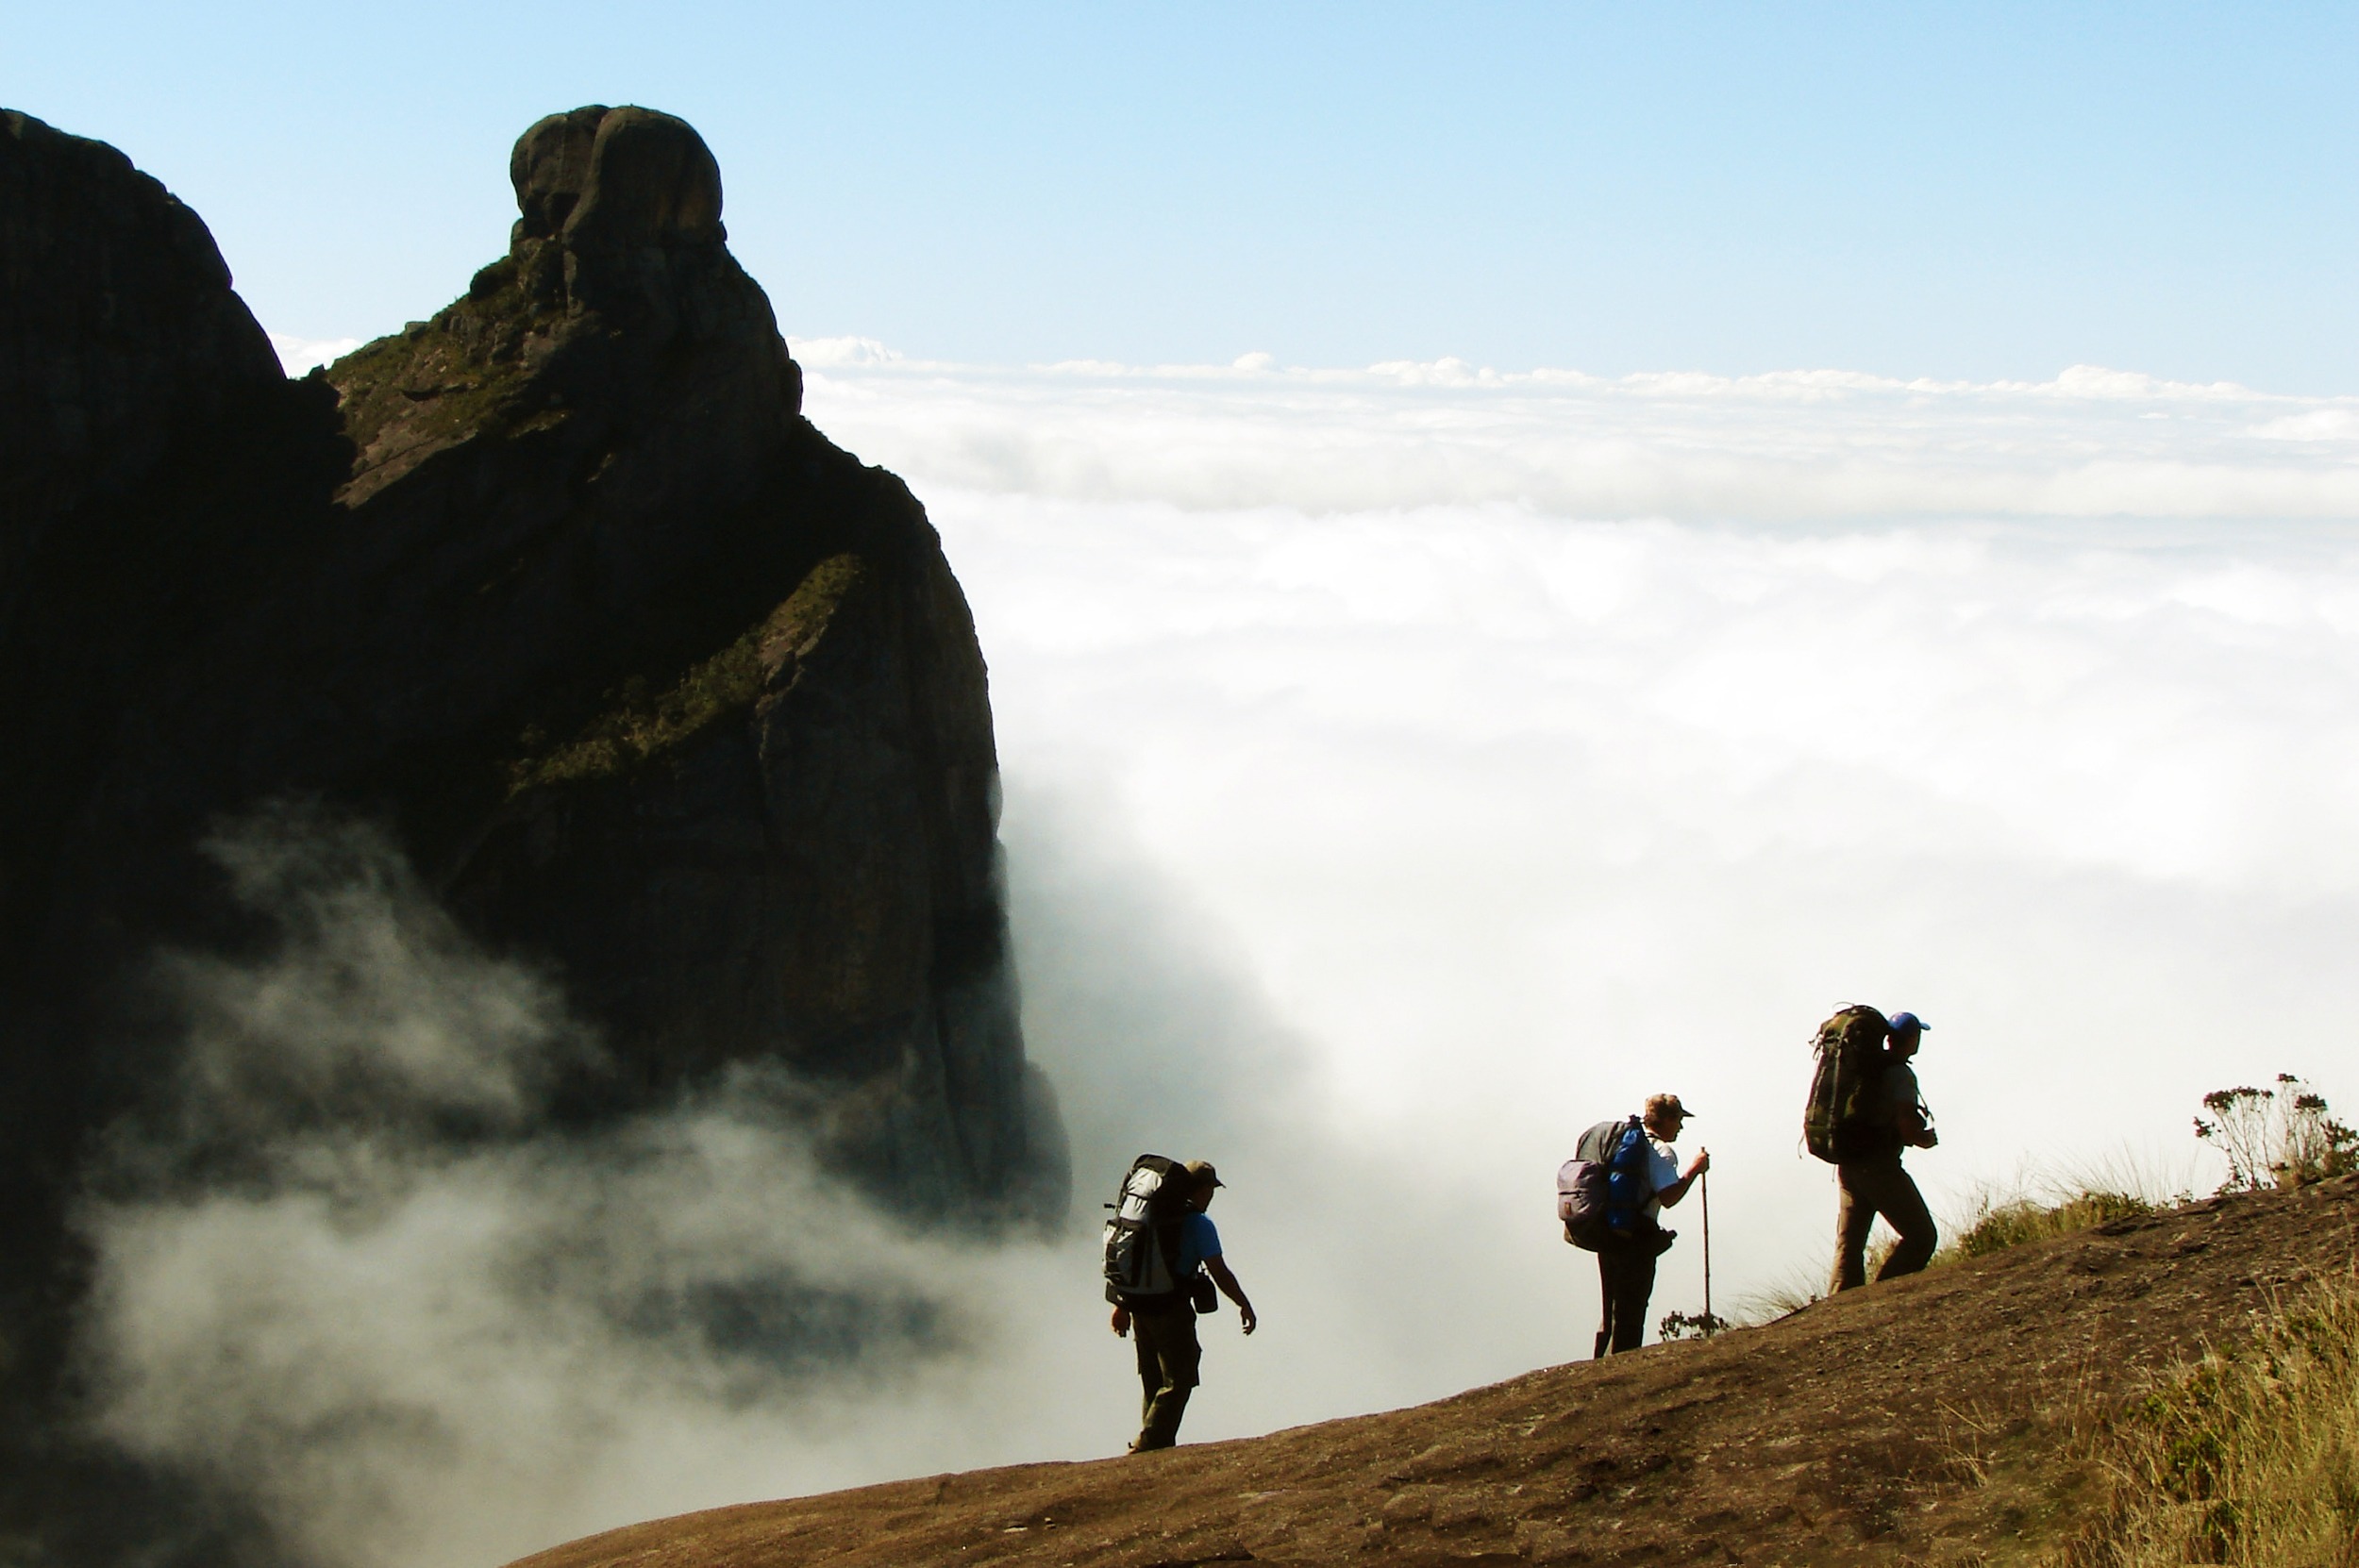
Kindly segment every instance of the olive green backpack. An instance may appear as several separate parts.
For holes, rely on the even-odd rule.
[[[1844,1008],[1820,1026],[1814,1043],[1815,1065],[1804,1119],[1804,1143],[1811,1155],[1832,1163],[1879,1152],[1881,1140],[1871,1118],[1885,1062],[1884,1046],[1889,1031],[1888,1020],[1876,1009],[1857,1005]]]

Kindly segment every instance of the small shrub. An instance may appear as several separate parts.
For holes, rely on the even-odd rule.
[[[1731,1326],[1729,1320],[1707,1312],[1689,1313],[1674,1310],[1663,1316],[1658,1323],[1658,1336],[1662,1341],[1670,1342],[1692,1338],[1705,1339]]]
[[[2203,1097],[2203,1107],[2212,1116],[2194,1118],[2195,1135],[2217,1149],[2229,1162],[2230,1175],[2217,1191],[2223,1193],[2294,1187],[2359,1170],[2359,1132],[2334,1119],[2325,1099],[2296,1076],[2280,1073],[2274,1090],[2247,1086],[2214,1091]]]

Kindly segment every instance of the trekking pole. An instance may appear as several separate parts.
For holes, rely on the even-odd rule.
[[[1709,1203],[1709,1169],[1699,1174],[1702,1229],[1702,1258],[1703,1261],[1705,1334],[1708,1338],[1715,1330],[1716,1321],[1713,1316],[1711,1282],[1711,1235]]]

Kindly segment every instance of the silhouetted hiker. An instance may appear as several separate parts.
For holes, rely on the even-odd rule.
[[[1221,1183],[1213,1165],[1197,1159],[1180,1167],[1154,1156],[1142,1156],[1132,1166],[1107,1233],[1108,1291],[1114,1303],[1111,1323],[1115,1335],[1132,1335],[1143,1393],[1143,1427],[1129,1448],[1130,1453],[1171,1447],[1199,1373],[1200,1350],[1195,1320],[1197,1313],[1216,1311],[1215,1287],[1238,1306],[1244,1334],[1254,1333],[1258,1316],[1225,1259],[1216,1228],[1205,1211]],[[1141,1173],[1157,1179],[1150,1187]]]
[[[1566,1218],[1566,1239],[1598,1253],[1602,1314],[1593,1351],[1598,1357],[1640,1347],[1659,1257],[1671,1246],[1676,1234],[1660,1226],[1660,1209],[1680,1203],[1698,1176],[1710,1167],[1708,1151],[1699,1153],[1681,1175],[1673,1145],[1690,1113],[1676,1094],[1659,1093],[1648,1097],[1641,1116],[1598,1124],[1583,1133],[1566,1173],[1581,1165],[1605,1173],[1597,1192],[1560,1197],[1560,1214]],[[1567,1174],[1560,1173],[1560,1193],[1570,1195]]]
[[[1927,1025],[1905,1010],[1888,1020],[1883,1049],[1862,1058],[1865,1074],[1848,1097],[1853,1112],[1839,1120],[1834,1144],[1840,1192],[1837,1252],[1831,1290],[1837,1293],[1865,1284],[1865,1249],[1876,1217],[1882,1216],[1898,1236],[1898,1244],[1877,1273],[1879,1281],[1923,1270],[1936,1249],[1939,1230],[1918,1190],[1901,1163],[1903,1147],[1932,1148],[1937,1143],[1911,1063]],[[1847,1018],[1867,1013],[1855,1026],[1863,1033],[1882,1019],[1869,1009],[1851,1009],[1822,1026],[1821,1037]]]

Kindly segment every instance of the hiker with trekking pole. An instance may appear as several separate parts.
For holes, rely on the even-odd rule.
[[[1660,1210],[1679,1204],[1710,1167],[1709,1151],[1700,1151],[1682,1175],[1674,1145],[1690,1113],[1675,1093],[1649,1096],[1641,1114],[1596,1125],[1581,1135],[1574,1159],[1559,1169],[1558,1209],[1567,1242],[1598,1256],[1602,1313],[1592,1354],[1598,1357],[1635,1349],[1643,1343],[1647,1310],[1660,1256],[1672,1245],[1677,1233],[1660,1226]]]

